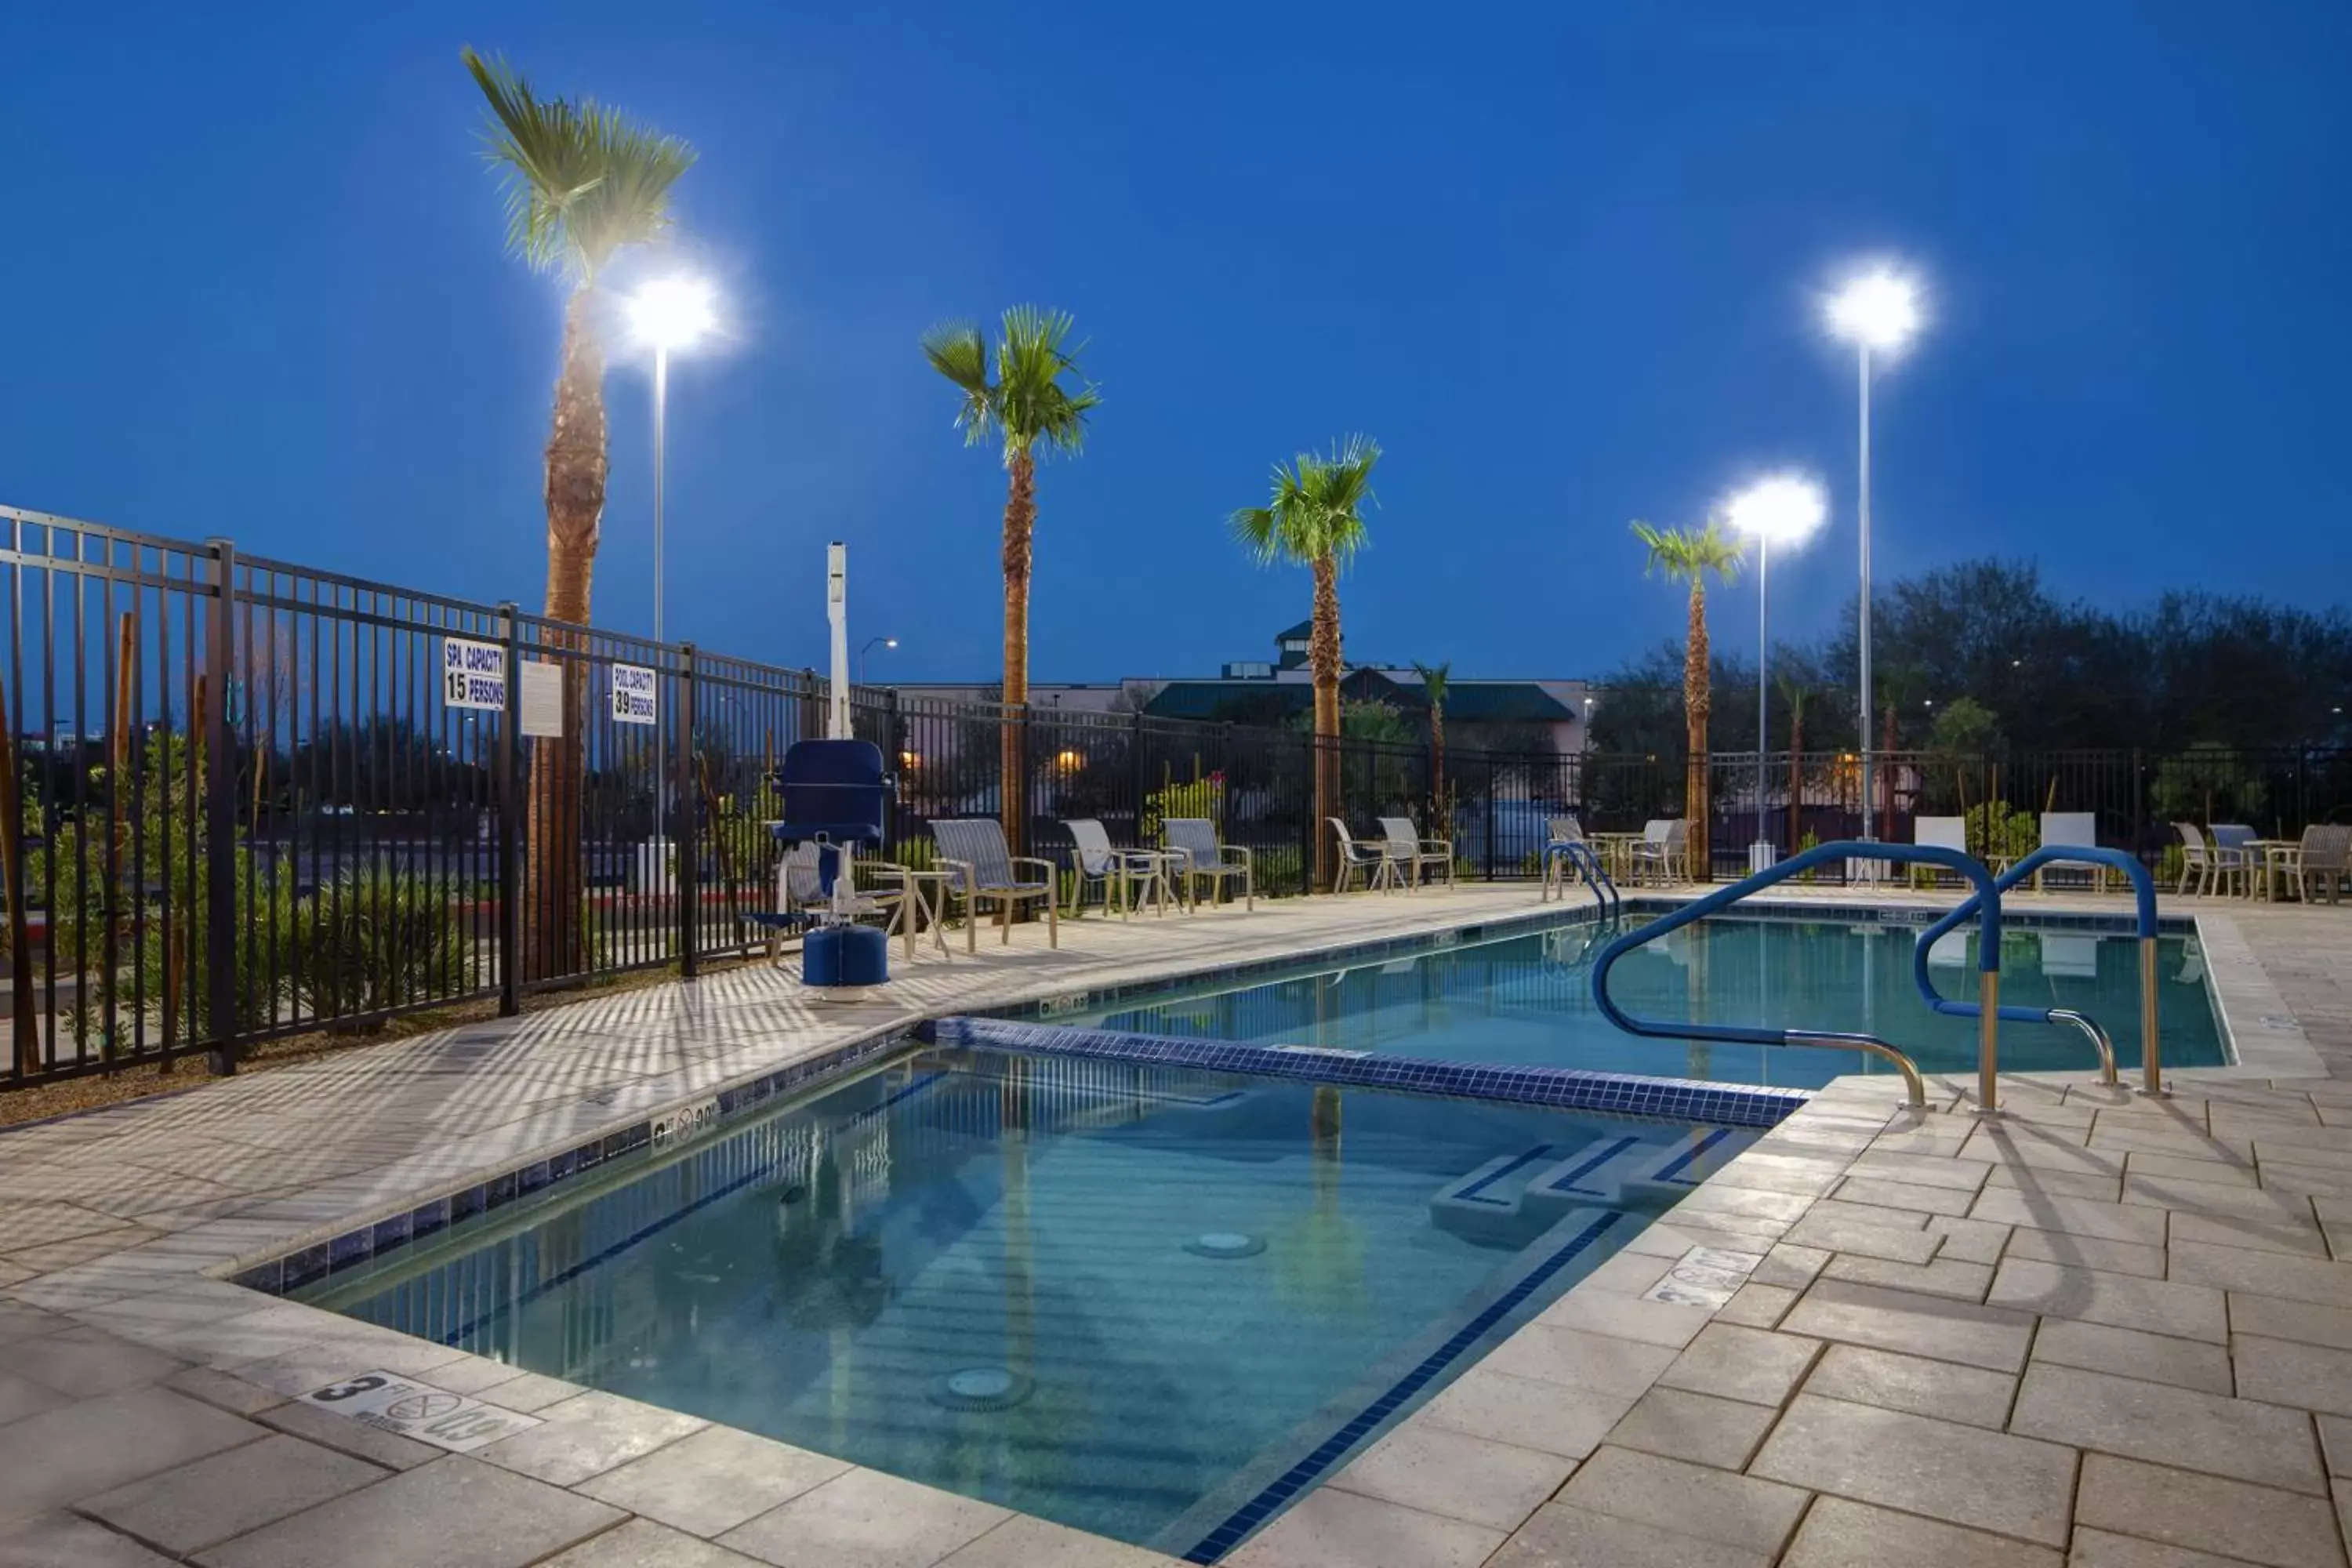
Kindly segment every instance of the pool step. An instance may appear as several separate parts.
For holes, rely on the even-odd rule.
[[[1517,1240],[1556,1224],[1566,1212],[1580,1207],[1660,1210],[1675,1204],[1753,1142],[1753,1134],[1730,1128],[1701,1128],[1661,1139],[1615,1133],[1569,1152],[1545,1143],[1488,1161],[1431,1197],[1432,1222],[1455,1234],[1485,1239]]]

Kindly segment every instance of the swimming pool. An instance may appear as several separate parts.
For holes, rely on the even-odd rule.
[[[1095,1007],[1062,1005],[1052,1021],[1119,1030],[1523,1065],[1538,1065],[1814,1088],[1844,1072],[1893,1070],[1885,1063],[1852,1051],[1686,1043],[1627,1037],[1597,1013],[1590,991],[1590,962],[1606,942],[1644,918],[1630,912],[1622,925],[1585,919],[1498,940],[1433,945],[1365,961],[1301,964],[1265,977],[1198,984]],[[1973,1071],[1978,1049],[1975,1021],[1931,1013],[1915,990],[1912,952],[1919,925],[1864,911],[1704,920],[1630,953],[1613,967],[1611,994],[1630,1012],[1655,1018],[1878,1034],[1911,1055],[1924,1071]],[[2140,1061],[2137,940],[2126,931],[2017,922],[2003,929],[2001,1001],[2017,1005],[2075,1008],[2108,1029],[2120,1068]],[[2159,1022],[2165,1062],[2171,1067],[2220,1066],[2228,1059],[2196,937],[2159,935]],[[2089,1042],[2072,1027],[2003,1023],[2000,1064],[2005,1071],[2074,1070],[2095,1067]],[[1975,1000],[1975,935],[1958,931],[1937,943],[1929,968],[1947,998]]]
[[[677,1152],[645,1151],[299,1292],[302,1299],[415,1335],[782,1439],[1095,1531],[1208,1561],[1545,1307],[1759,1132],[1110,1063],[935,1048]]]

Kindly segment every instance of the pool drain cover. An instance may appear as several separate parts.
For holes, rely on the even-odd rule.
[[[1267,1245],[1262,1237],[1236,1232],[1211,1232],[1202,1234],[1183,1243],[1184,1250],[1200,1257],[1217,1258],[1237,1258],[1250,1257],[1263,1252]]]
[[[960,1369],[935,1383],[929,1395],[933,1402],[951,1409],[980,1412],[1001,1411],[1020,1405],[1034,1392],[1034,1380],[999,1366]]]

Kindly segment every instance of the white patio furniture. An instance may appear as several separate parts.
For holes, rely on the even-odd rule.
[[[2212,824],[2209,829],[2212,856],[2216,863],[2217,886],[2226,892],[2234,879],[2241,895],[2251,898],[2254,891],[2254,876],[2262,862],[2261,853],[2254,847],[2260,837],[2252,826],[2243,824]]]
[[[1161,823],[1166,874],[1178,880],[1180,901],[1195,913],[1200,906],[1200,884],[1206,881],[1213,902],[1228,881],[1239,878],[1246,910],[1254,910],[1254,857],[1247,847],[1221,843],[1213,819],[1170,817]]]
[[[1379,817],[1384,837],[1383,848],[1387,858],[1402,872],[1408,890],[1420,882],[1424,868],[1444,867],[1448,886],[1454,883],[1454,858],[1451,841],[1421,837],[1417,826],[1408,817]]]
[[[2218,863],[2200,830],[2193,823],[2177,822],[2171,825],[2180,838],[2183,850],[2182,873],[2176,893],[2189,893],[2194,882],[2194,891],[2201,897],[2212,890],[2218,873]]]
[[[2341,889],[2352,876],[2352,825],[2328,824],[2306,826],[2294,868],[2303,901],[2312,903],[2323,889],[2329,905],[2337,904]]]
[[[1340,862],[1334,892],[1345,893],[1351,878],[1360,876],[1367,889],[1393,888],[1393,867],[1383,843],[1360,842],[1352,837],[1344,820],[1336,816],[1328,819],[1338,838]]]
[[[1914,818],[1914,841],[1916,845],[1948,848],[1966,854],[1968,850],[1966,820],[1964,816],[1918,816]],[[1912,868],[1915,879],[1924,879],[1931,885],[1938,885],[1944,878],[1957,878],[1958,874],[1940,866],[1918,865]]]
[[[1685,879],[1687,875],[1688,824],[1685,819],[1652,819],[1646,823],[1642,840],[1632,847],[1632,865],[1636,882],[1666,885]]]
[[[1164,914],[1170,885],[1166,856],[1157,850],[1114,847],[1099,819],[1068,819],[1061,824],[1072,837],[1075,876],[1068,915],[1076,918],[1089,883],[1100,883],[1107,909],[1115,900],[1120,918],[1127,919],[1148,898],[1155,900],[1159,912]]]
[[[938,868],[955,873],[949,890],[965,900],[968,952],[976,951],[976,932],[981,906],[992,901],[997,905],[1002,945],[1009,945],[1013,911],[1024,902],[1041,904],[1046,919],[1050,946],[1058,948],[1057,868],[1044,858],[1011,856],[1001,825],[994,818],[938,820],[930,824]],[[1035,872],[1035,879],[1025,879],[1020,873],[1024,867]]]
[[[2045,812],[2041,814],[2039,847],[2096,847],[2096,815],[2092,813]],[[2109,873],[2105,867],[2086,867],[2082,869],[2090,877],[2093,890],[2104,890]],[[2034,873],[2034,891],[2041,894],[2043,890],[2047,868]]]

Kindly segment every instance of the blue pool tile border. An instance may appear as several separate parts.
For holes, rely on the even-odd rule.
[[[1305,1457],[1231,1514],[1181,1556],[1181,1561],[1198,1564],[1213,1563],[1300,1493],[1317,1483],[1339,1460],[1368,1437],[1546,1283],[1587,1250],[1605,1233],[1628,1217],[1622,1210],[1601,1214],[1451,1336]]]
[[[1127,1061],[1159,1066],[1591,1111],[1608,1115],[1746,1127],[1775,1126],[1810,1099],[1809,1091],[1569,1068],[1495,1065],[1131,1033],[977,1016],[951,1016],[917,1026],[917,1037],[943,1045]]]

